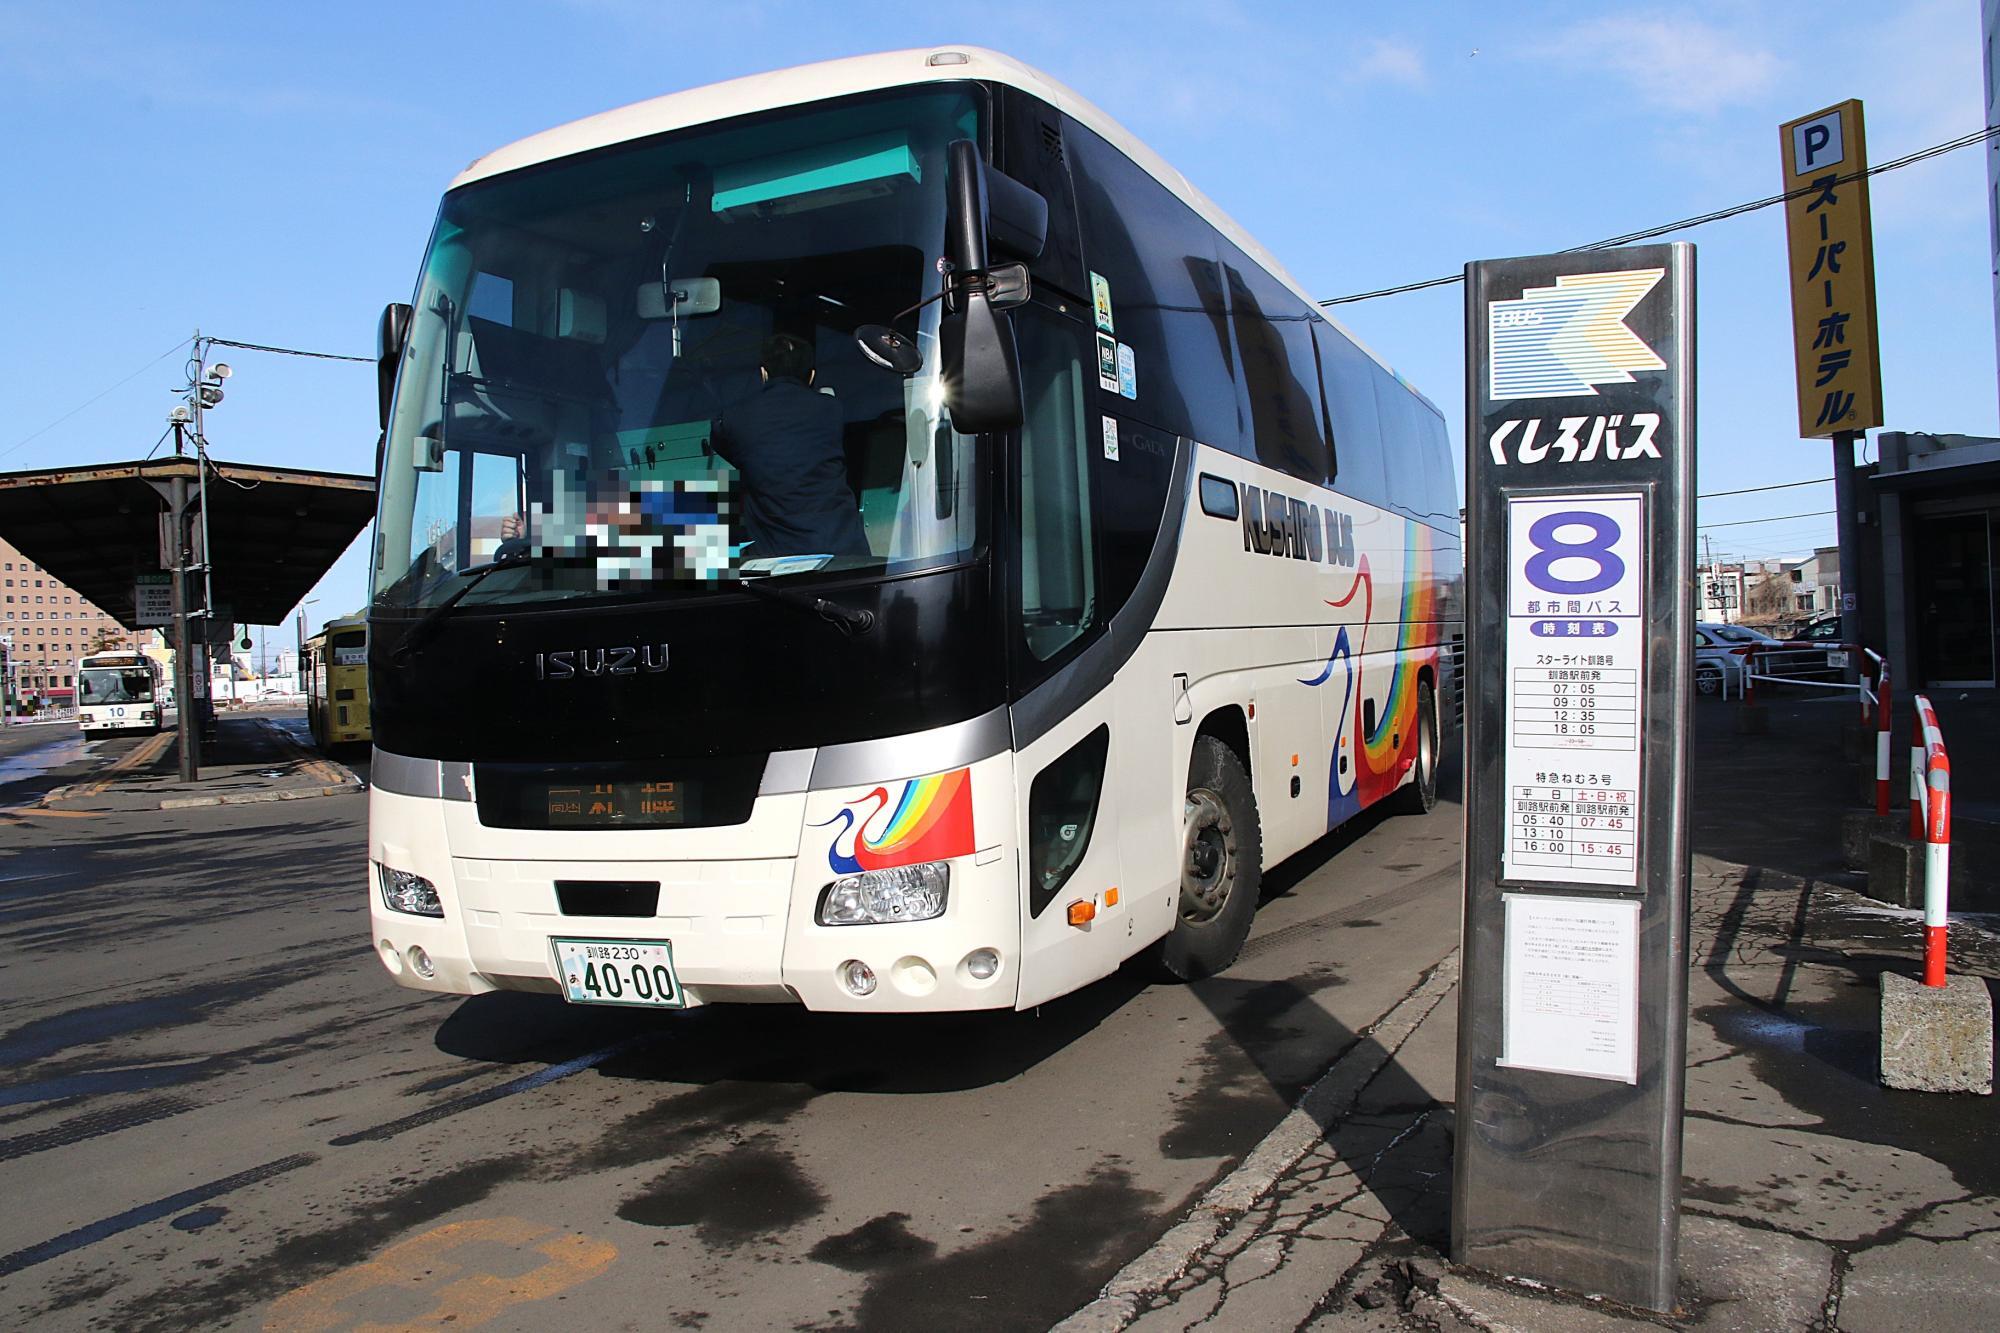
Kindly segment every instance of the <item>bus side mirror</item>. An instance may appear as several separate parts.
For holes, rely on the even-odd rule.
[[[947,146],[947,208],[945,256],[949,262],[947,312],[940,320],[939,337],[944,400],[955,429],[966,434],[1010,430],[1020,425],[1023,415],[1018,355],[1010,319],[994,301],[987,246],[988,183],[984,164],[971,140],[955,140]]]
[[[405,303],[391,303],[384,308],[379,322],[377,343],[378,405],[380,429],[386,431],[393,399],[397,370],[409,336],[412,318],[412,307]]]

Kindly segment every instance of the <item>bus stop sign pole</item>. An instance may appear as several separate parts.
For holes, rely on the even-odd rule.
[[[1454,1260],[1471,1267],[1663,1311],[1673,1308],[1677,1276],[1687,989],[1687,769],[1692,630],[1693,248],[1683,243],[1471,263],[1467,268],[1468,707],[1464,946],[1452,1235]]]

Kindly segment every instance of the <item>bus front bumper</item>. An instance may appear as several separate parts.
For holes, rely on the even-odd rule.
[[[375,788],[370,791],[370,863],[367,873],[373,943],[379,958],[399,985],[465,996],[506,989],[561,994],[552,939],[667,941],[686,1003],[801,1003],[813,1010],[843,1012],[933,1012],[1013,1007],[1018,989],[1019,935],[1015,859],[1009,848],[995,847],[950,860],[946,911],[932,920],[849,926],[823,926],[815,919],[825,887],[835,879],[822,854],[773,858],[601,860],[452,855],[469,839],[459,823],[470,811],[447,812],[437,799],[405,796]],[[557,885],[570,882],[658,884],[657,903],[648,917],[566,915]],[[438,917],[392,910],[384,899],[381,865],[421,876],[435,887]],[[852,962],[864,963],[875,984],[864,994],[852,984]],[[803,798],[793,797],[792,827],[806,818]]]

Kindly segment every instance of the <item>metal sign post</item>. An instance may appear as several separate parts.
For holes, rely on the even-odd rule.
[[[1454,1259],[1470,1266],[1666,1311],[1676,1286],[1686,1014],[1687,769],[1692,630],[1693,248],[1686,243],[1474,263],[1468,266],[1468,580],[1467,837],[1453,1226]]]

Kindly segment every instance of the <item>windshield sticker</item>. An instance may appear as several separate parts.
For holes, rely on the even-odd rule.
[[[1120,456],[1119,449],[1119,434],[1116,419],[1105,415],[1102,419],[1102,436],[1104,457],[1110,461],[1118,461]]]
[[[846,804],[829,819],[812,827],[834,828],[827,855],[830,867],[838,874],[852,874],[972,855],[976,847],[969,769],[963,769],[881,786]]]
[[[1118,391],[1125,399],[1136,399],[1136,364],[1134,354],[1130,345],[1118,343],[1116,349],[1118,380]]]
[[[531,504],[528,525],[536,557],[565,564],[587,563],[601,592],[649,586],[663,580],[717,581],[731,576],[731,559],[738,551],[731,541],[731,523],[738,510],[735,482],[725,478],[674,480],[646,477],[590,486],[588,495],[580,494],[565,471],[557,472],[551,502]]]
[[[1110,335],[1101,332],[1096,335],[1098,367],[1098,379],[1101,389],[1115,394],[1119,390],[1117,342]]]
[[[1115,333],[1110,287],[1107,279],[1095,272],[1091,272],[1090,276],[1096,327],[1100,332]]]

